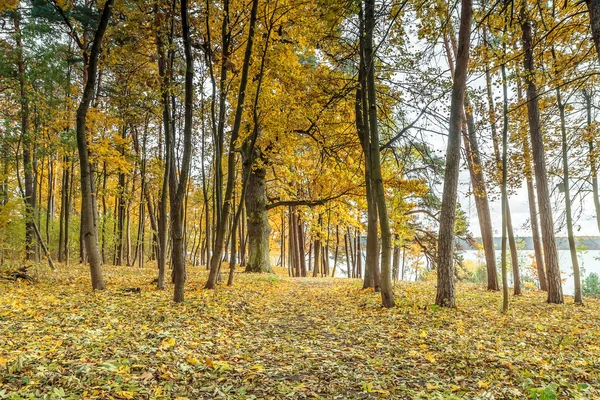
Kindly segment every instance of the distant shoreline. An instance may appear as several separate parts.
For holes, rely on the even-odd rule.
[[[591,237],[583,237],[575,238],[577,246],[583,250],[600,250],[600,236]],[[518,249],[523,250],[534,250],[532,237],[516,237]],[[569,250],[569,246],[567,237],[557,237],[556,240],[558,250]],[[478,249],[464,240],[458,238],[457,242],[457,246],[464,250],[476,250]],[[496,250],[501,248],[501,237],[494,237],[494,243]],[[480,245],[482,242],[481,238],[474,238]]]

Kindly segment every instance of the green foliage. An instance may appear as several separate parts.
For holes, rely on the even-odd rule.
[[[551,384],[543,388],[538,388],[530,390],[530,398],[537,400],[555,400],[558,398],[556,392],[556,385]]]
[[[590,273],[583,282],[582,289],[583,295],[589,297],[600,298],[600,277],[595,273]]]

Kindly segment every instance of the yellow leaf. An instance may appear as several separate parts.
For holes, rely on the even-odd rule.
[[[175,342],[176,343],[174,338],[167,338],[169,339],[165,339],[161,344],[161,349],[167,349],[172,347],[175,346]]]
[[[199,360],[197,358],[193,357],[187,357],[186,360],[189,364],[194,365],[198,364]]]
[[[487,389],[490,385],[490,382],[483,380],[481,380],[477,382],[478,387],[483,389]]]

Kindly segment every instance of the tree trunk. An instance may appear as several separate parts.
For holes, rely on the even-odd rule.
[[[523,134],[522,141],[524,164],[524,173],[526,180],[532,235],[537,273],[541,291],[547,291],[547,283],[539,229],[535,190],[533,180],[533,172],[531,164],[531,151],[529,138],[527,134]],[[520,80],[517,83],[518,102],[521,104],[522,97],[522,92]]]
[[[176,193],[170,190],[172,229],[172,257],[174,281],[174,302],[182,302],[184,298],[185,264],[186,259],[183,228],[184,199],[187,188],[191,160],[192,146],[193,103],[194,97],[193,88],[194,70],[193,57],[191,48],[190,29],[188,19],[188,0],[181,0],[180,7],[181,13],[182,35],[186,67],[185,72],[184,116],[183,139],[183,154]],[[172,157],[174,156],[173,147],[171,145]],[[175,172],[171,171],[171,178]]]
[[[306,259],[305,252],[305,238],[303,224],[298,215],[297,217],[297,233],[299,252],[300,263],[299,266],[299,272],[298,276],[306,277],[307,275]],[[309,258],[310,260],[310,255]]]
[[[26,91],[26,75],[24,57],[24,49],[22,41],[22,33],[20,25],[20,13],[16,12],[13,20],[16,36],[16,42],[18,50],[17,55],[18,78],[20,93],[20,99],[21,133],[23,152],[23,166],[24,170],[26,222],[25,245],[26,258],[31,261],[35,253],[34,246],[34,215],[36,204],[36,197],[34,191],[34,175],[32,153],[32,139],[29,130],[29,103]]]
[[[313,277],[317,277],[320,272],[320,254],[321,242],[319,238],[318,234],[317,234],[313,244],[314,252],[313,273]],[[319,220],[320,222],[320,218],[319,216]]]
[[[508,292],[507,261],[507,247],[508,211],[507,177],[508,167],[508,160],[507,156],[508,152],[508,97],[506,71],[506,65],[503,63],[501,67],[503,92],[503,123],[502,146],[502,179],[501,183],[502,199],[502,244],[501,263],[503,286],[503,312],[507,313],[509,306]],[[506,55],[506,47],[504,44],[504,55]],[[514,287],[517,287],[516,282]]]
[[[335,273],[337,268],[338,255],[339,249],[339,225],[336,225],[336,242],[334,254],[334,261],[333,266],[332,277],[335,277]]]
[[[597,174],[598,174],[597,168],[596,151],[594,145],[594,141],[596,137],[592,129],[592,92],[584,89],[582,93],[584,97],[586,105],[587,127],[588,131],[586,135],[586,139],[588,143],[589,153],[590,172],[592,185],[592,192],[596,216],[597,228],[600,233],[600,200],[598,180]]]
[[[557,251],[548,183],[544,145],[539,118],[538,94],[535,79],[535,72],[531,27],[531,23],[526,17],[526,2],[524,2],[522,11],[522,37],[525,56],[524,58],[525,80],[527,87],[527,107],[535,174],[536,178],[542,237],[547,275],[548,291],[547,302],[552,303],[562,304],[564,301],[563,297]]]
[[[367,205],[367,236],[366,265],[363,285],[363,289],[374,287],[379,292],[380,282],[377,248],[378,232],[377,224],[378,220],[377,209],[373,194],[373,185],[371,173],[371,155],[370,136],[368,130],[368,111],[366,74],[366,70],[364,56],[364,51],[360,51],[360,62],[358,78],[360,86],[358,87],[356,92],[355,111],[357,132],[363,149],[363,153],[365,157],[365,186]],[[360,41],[361,45],[361,49],[364,48],[364,39],[361,33]],[[361,27],[362,25],[362,16],[361,18]]]
[[[458,47],[451,99],[451,107],[449,133],[446,157],[446,162],[438,244],[438,267],[436,304],[443,307],[456,308],[454,276],[454,227],[457,199],[458,177],[460,166],[460,132],[463,115],[463,109],[464,103],[469,54],[472,10],[472,0],[462,0],[461,9],[461,17],[458,41]]]
[[[395,244],[393,250],[392,276],[394,281],[397,281],[399,278],[400,255],[400,248],[398,244]]]
[[[254,35],[257,18],[258,0],[253,0],[249,24],[249,30],[240,81],[236,110],[230,140],[230,149],[228,157],[227,184],[220,218],[218,218],[217,229],[215,241],[215,248],[211,259],[209,276],[205,287],[208,289],[214,289],[216,285],[217,275],[223,251],[225,237],[226,225],[229,216],[231,205],[231,200],[234,184],[235,153],[234,149],[239,135],[246,92],[250,64],[254,39]],[[222,190],[218,186],[217,191]]]
[[[85,243],[86,253],[89,261],[92,285],[93,289],[101,290],[105,288],[102,275],[102,262],[98,242],[97,210],[95,208],[92,168],[90,164],[89,153],[86,131],[86,117],[94,93],[97,73],[97,65],[101,47],[102,39],[106,31],[111,12],[113,0],[107,0],[104,5],[99,25],[95,33],[90,55],[86,59],[85,66],[87,79],[80,104],[77,111],[76,120],[76,135],[80,162],[81,196],[82,237]]]
[[[470,175],[477,212],[479,225],[485,254],[487,275],[488,282],[487,289],[493,291],[499,290],[496,266],[496,261],[492,226],[486,185],[484,176],[476,133],[475,123],[470,102],[465,94],[464,112],[465,118],[462,124],[462,132],[467,161],[469,168]],[[454,39],[454,32],[450,30],[451,33],[444,35],[444,44],[452,76],[454,76],[452,54],[456,57],[457,52],[456,43]],[[451,46],[448,39],[448,35],[452,36],[452,52],[450,49]]]
[[[356,276],[360,278],[362,273],[362,244],[361,240],[362,238],[360,230],[357,229],[356,232],[355,241],[356,245],[355,248],[356,254],[355,259],[356,257]],[[366,275],[366,270],[365,273]]]
[[[162,184],[161,197],[158,204],[159,212],[157,224],[157,262],[158,268],[157,289],[164,290],[165,276],[167,258],[168,232],[169,223],[168,222],[167,205],[169,193],[169,178],[171,174],[171,168],[172,162],[171,157],[172,137],[171,130],[172,110],[170,109],[169,94],[169,88],[171,84],[168,71],[171,67],[168,62],[172,50],[164,51],[167,47],[164,43],[162,38],[166,27],[160,25],[159,16],[163,11],[158,9],[158,5],[155,5],[156,22],[157,26],[156,41],[157,51],[158,55],[157,59],[161,88],[162,123],[164,135],[164,171]],[[169,48],[170,50],[173,39],[173,21],[171,16],[170,21],[171,28],[168,34]],[[172,13],[167,12],[166,14],[172,15]]]
[[[580,270],[577,256],[577,252],[573,227],[569,177],[569,162],[565,110],[565,105],[562,100],[560,87],[556,87],[556,93],[561,125],[561,137],[563,169],[563,181],[565,200],[565,206],[567,230],[570,253],[574,275],[574,302],[577,304],[583,304],[581,286]],[[552,47],[552,54],[556,62],[554,49]]]
[[[266,184],[266,169],[256,164],[252,165],[252,160],[260,159],[260,150],[254,148],[254,155],[244,160],[245,175],[249,173],[245,196],[245,205],[247,213],[248,247],[248,258],[246,268],[246,272],[252,272],[259,273],[272,272],[270,260],[269,238],[271,230],[268,218]]]
[[[598,55],[600,61],[600,0],[586,0],[586,2],[590,16],[590,24],[593,38]]]

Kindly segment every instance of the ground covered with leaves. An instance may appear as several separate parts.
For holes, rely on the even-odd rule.
[[[92,293],[86,269],[62,266],[55,272],[38,273],[37,282],[0,282],[0,398],[95,399],[187,399],[336,398],[541,399],[566,398],[600,398],[600,302],[588,299],[584,307],[575,307],[569,297],[566,305],[545,305],[543,293],[529,292],[512,300],[509,314],[499,312],[501,296],[471,285],[458,285],[458,310],[443,310],[431,305],[436,287],[432,282],[396,284],[397,308],[382,309],[378,293],[362,291],[360,281],[343,279],[291,279],[281,275],[238,274],[233,287],[220,286],[216,291],[202,290],[206,272],[198,269],[189,270],[185,303],[176,305],[171,302],[172,290],[158,291],[153,287],[154,269],[105,267],[106,291]]]

